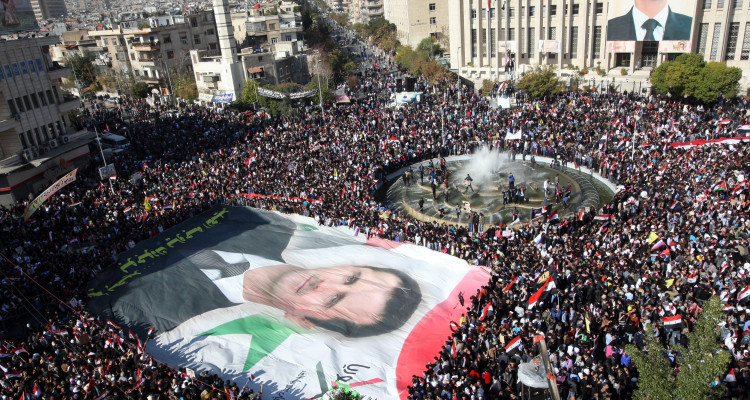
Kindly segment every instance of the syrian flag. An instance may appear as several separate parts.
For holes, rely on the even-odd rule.
[[[543,208],[541,207],[539,208],[531,208],[531,219],[533,220],[542,216],[543,214]]]
[[[248,166],[252,163],[255,162],[256,158],[255,153],[252,153],[250,157],[246,160],[245,165]]]
[[[658,240],[658,242],[653,245],[651,249],[651,251],[655,251],[666,244],[663,240]]]
[[[748,285],[741,291],[740,292],[737,297],[737,303],[740,304],[745,304],[749,299],[750,301],[750,285]]]
[[[41,390],[36,383],[33,388],[33,391],[32,396],[35,397],[39,397],[42,395],[42,391]]]
[[[132,211],[132,206],[127,206],[129,207],[125,208],[123,212],[126,213],[128,213]]]
[[[484,321],[487,317],[493,310],[492,304],[490,303],[488,303],[483,309],[479,319],[480,321]]]
[[[137,340],[137,336],[136,335],[132,330],[128,330],[128,335],[129,339],[136,340]]]
[[[660,174],[664,172],[668,166],[668,163],[664,163],[666,164],[661,168],[660,168],[659,172]]]
[[[730,124],[733,121],[730,119],[723,119],[719,121],[719,124],[724,125]]]
[[[101,400],[107,397],[109,393],[107,392],[109,391],[104,391],[102,394],[94,398],[93,400]]]
[[[356,238],[359,234],[360,232],[360,228],[361,227],[357,226],[354,231],[354,235]]]
[[[508,356],[512,356],[518,353],[520,350],[522,346],[521,337],[517,336],[509,342],[505,347],[505,351]]]
[[[726,259],[724,259],[723,263],[722,261],[721,269],[720,273],[723,274],[726,272],[729,267],[729,265]]]
[[[551,224],[551,223],[555,223],[559,222],[559,220],[558,211],[556,210],[552,212],[547,219],[547,222]]]
[[[671,248],[676,246],[677,244],[675,240],[673,239],[668,239],[668,246],[671,247]]]
[[[542,301],[546,299],[556,287],[554,280],[552,276],[550,276],[540,289],[529,298],[529,309],[531,309],[537,304]]]
[[[585,214],[584,210],[580,210],[578,214],[578,219],[579,221],[583,221],[584,216]]]
[[[615,129],[619,129],[623,124],[620,120],[619,118],[613,122],[612,125]]]
[[[750,124],[743,124],[738,127],[737,130],[746,131],[750,131]]]
[[[724,377],[724,382],[732,383],[737,381],[736,378],[734,370],[734,368],[732,368],[727,374],[725,378]]]
[[[511,290],[514,285],[518,282],[519,278],[520,277],[516,276],[510,282],[503,290],[503,292],[507,292]]]
[[[22,378],[23,376],[23,372],[21,371],[17,371],[19,372],[9,372],[5,373],[5,378],[7,379]]]
[[[22,353],[28,354],[28,352],[25,348],[21,347],[17,348],[14,348],[12,351],[17,355],[24,354]]]
[[[658,257],[669,257],[671,253],[669,248],[667,248],[659,254]]]
[[[594,221],[607,221],[614,217],[610,214],[599,214],[594,217]]]
[[[107,323],[107,325],[109,325],[113,327],[118,330],[122,329],[120,328],[122,327],[116,324],[110,320],[108,318]]]
[[[683,325],[682,318],[678,315],[674,315],[676,316],[669,317],[665,317],[662,319],[664,327],[664,328],[676,330],[682,329]]]
[[[455,345],[455,341],[453,341],[451,347],[450,351],[451,355],[451,357],[455,358],[457,355],[456,347]]]

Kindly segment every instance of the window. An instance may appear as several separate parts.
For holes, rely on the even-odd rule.
[[[193,39],[195,45],[201,44],[200,35],[194,35],[194,41]]]
[[[21,142],[24,149],[28,148],[29,146],[26,139],[26,138],[22,131],[20,134],[19,132],[19,138]]]
[[[509,10],[509,17],[512,18],[515,16],[515,9],[512,7],[510,7]]]
[[[431,25],[435,25],[436,23],[436,17],[430,17],[429,22]]]
[[[26,110],[31,110],[32,108],[32,106],[28,95],[24,95],[23,97],[25,107],[26,105]]]
[[[477,30],[472,28],[471,33],[471,47],[472,51],[471,52],[471,56],[472,58],[477,57]]]
[[[278,42],[278,38],[272,38],[271,41],[272,44],[276,44]],[[215,44],[213,44],[214,46],[215,48]]]
[[[472,19],[476,19],[477,17],[477,11],[475,9],[471,9],[471,17]]]
[[[725,58],[727,60],[734,60],[736,51],[739,31],[739,27],[740,23],[738,22],[731,22],[730,26],[726,49]]]
[[[182,44],[188,44],[188,39],[186,34],[181,34],[180,36],[180,40]]]
[[[643,44],[641,55],[642,66],[647,68],[656,66],[656,62],[658,53],[658,41],[644,41]]]
[[[262,62],[263,60],[263,56],[259,56],[258,58],[258,62]]]
[[[703,0],[703,8],[704,10],[711,9],[712,7],[712,0]]]
[[[572,11],[571,12],[574,16],[579,14],[579,4],[572,4],[571,7]]]
[[[698,35],[699,38],[698,43],[698,54],[701,54],[705,56],[706,52],[707,45],[708,23],[702,23],[699,28]]]
[[[542,8],[541,17],[544,18],[546,17],[546,5],[542,5]]]
[[[20,64],[21,69],[23,74],[28,74],[28,70],[25,61],[21,61]]]
[[[5,72],[6,77],[11,78],[12,76],[11,68],[10,65],[6,65],[4,66]]]
[[[173,59],[174,57],[174,52],[172,51],[167,51],[167,58],[169,59]]]
[[[40,100],[43,106],[49,105],[48,104],[43,92],[38,92],[38,97]]]
[[[172,43],[171,36],[172,35],[165,35],[162,40],[164,44],[168,43]]]
[[[574,27],[571,27],[570,35],[569,48],[570,57],[572,58],[576,58],[577,56],[578,34],[578,27],[576,26],[572,26]]]
[[[509,28],[508,32],[509,30],[508,36],[509,36],[508,40],[515,40],[515,28]]]
[[[197,18],[190,18],[190,21],[191,27],[195,28],[198,27],[198,23]]]
[[[723,9],[724,7],[724,0],[717,0],[717,8],[719,9]]]
[[[10,110],[11,115],[19,114],[18,113],[18,111],[15,104],[14,104],[13,100],[7,100],[8,105]]]
[[[17,63],[13,63],[12,66],[14,75],[17,76],[21,75],[20,74],[20,70]]]
[[[35,108],[39,108],[39,103],[37,97],[35,93],[31,93],[30,95],[32,103],[33,103],[34,107]]]
[[[34,63],[33,60],[29,60],[28,63],[29,68],[32,73],[36,72],[36,68]]]
[[[285,35],[284,40],[285,41],[291,41],[293,40],[292,35]]]
[[[741,9],[743,6],[743,0],[733,0],[732,3],[733,3],[733,7],[737,9],[737,8]]]
[[[15,98],[16,105],[19,111],[21,112],[25,112],[26,110],[26,108],[24,108],[22,100],[19,96],[18,98]]]
[[[548,32],[548,39],[551,40],[556,40],[556,27],[549,27]]]
[[[529,56],[530,57],[535,51],[536,45],[535,28],[529,26],[528,31],[528,37],[527,41],[526,52]]]
[[[275,23],[269,23],[268,25],[268,29],[271,30],[275,30]],[[211,28],[210,32],[206,32],[209,34],[213,34],[213,30]]]
[[[597,2],[596,5],[596,14],[602,14],[603,12],[603,3],[601,2]]]
[[[49,123],[47,126],[47,128],[50,133],[53,137],[56,136],[56,131],[55,131],[53,123]]]
[[[525,36],[525,28],[521,28],[520,31],[518,47],[519,51],[522,52],[525,50],[524,44]],[[520,56],[525,57],[525,55],[523,52]]]
[[[714,24],[713,36],[711,50],[710,57],[709,57],[711,61],[715,61],[717,59],[719,42],[720,42],[721,30],[722,23],[718,22]]]
[[[218,49],[216,43],[210,43],[209,45],[209,49],[214,50]],[[272,43],[276,43],[276,38],[273,38]]]
[[[430,3],[429,6],[429,11],[436,11],[436,3]]]
[[[132,53],[129,55],[131,56],[131,60],[135,61],[133,60],[135,60],[135,55],[136,54]]]
[[[497,46],[496,29],[491,27],[490,32],[490,38],[489,42],[490,46],[489,52],[490,58],[492,58],[496,57],[497,50]]]
[[[50,136],[47,131],[46,126],[42,125],[43,126],[40,126],[42,134],[45,138],[45,140],[49,140],[50,138]]]
[[[47,89],[46,92],[49,104],[54,104],[55,102],[53,95],[51,90]]]
[[[495,8],[490,8],[489,15],[490,13],[489,17],[491,18],[495,18],[496,17]]]
[[[535,6],[529,6],[529,17],[534,17],[535,15]]]
[[[37,58],[36,61],[37,66],[37,70],[41,72],[44,71],[44,66],[43,68],[42,60],[39,58]]]
[[[557,10],[557,6],[555,5],[550,5],[550,16],[556,16]]]
[[[750,23],[746,23],[743,41],[740,60],[746,60],[750,59]]]
[[[593,43],[592,54],[594,59],[597,59],[601,57],[601,51],[602,27],[600,26],[595,26],[594,33],[594,38]]]

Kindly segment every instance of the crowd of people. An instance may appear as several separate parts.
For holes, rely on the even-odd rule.
[[[28,395],[54,399],[133,398],[251,398],[257,394],[218,377],[171,368],[142,353],[142,344],[121,327],[86,313],[87,284],[96,273],[112,266],[120,252],[219,203],[241,205],[311,216],[324,225],[348,225],[372,236],[410,242],[450,254],[491,271],[491,280],[471,300],[453,335],[408,390],[412,399],[518,399],[517,365],[533,356],[532,334],[544,331],[559,389],[564,399],[615,399],[631,397],[638,375],[624,344],[643,345],[644,325],[653,325],[664,345],[683,343],[705,301],[715,294],[732,306],[748,282],[748,177],[749,153],[745,144],[674,148],[669,143],[737,136],[736,128],[747,123],[748,104],[743,100],[704,106],[630,93],[566,92],[551,99],[533,100],[517,92],[518,106],[510,110],[492,109],[487,100],[454,82],[417,80],[417,89],[425,94],[422,103],[391,108],[391,94],[404,88],[390,68],[393,54],[368,48],[369,68],[362,71],[352,104],[326,104],[322,113],[314,105],[300,105],[295,115],[275,116],[182,104],[152,104],[126,98],[113,107],[94,102],[83,112],[89,128],[127,136],[131,146],[123,156],[115,156],[116,179],[101,182],[96,171],[102,160],[95,155],[79,172],[79,179],[53,196],[27,221],[23,221],[24,202],[0,209],[0,240],[3,300],[0,310],[5,327],[26,317],[27,328],[4,341],[0,354],[0,394],[7,399]],[[619,186],[613,201],[552,225],[537,219],[518,228],[513,236],[497,235],[503,224],[488,226],[424,222],[396,212],[385,215],[374,191],[393,173],[414,163],[471,152],[482,146],[498,148],[527,156],[555,158],[562,165],[590,168]],[[750,384],[750,316],[743,307],[728,307],[722,331],[723,348],[732,355],[732,377],[715,377],[725,384],[727,394],[746,392]],[[531,308],[528,299],[550,280],[558,292]],[[663,317],[681,315],[685,330],[664,328]],[[521,141],[505,141],[505,133],[523,131]],[[507,352],[506,345],[519,336],[522,344]],[[492,311],[480,320],[489,303]]]

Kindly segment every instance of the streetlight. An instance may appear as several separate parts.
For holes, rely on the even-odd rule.
[[[322,93],[320,81],[320,73],[319,69],[320,59],[320,53],[318,53],[318,57],[316,60],[316,72],[318,84],[319,94],[319,105],[321,110],[321,114],[324,119],[324,110],[322,100]]]

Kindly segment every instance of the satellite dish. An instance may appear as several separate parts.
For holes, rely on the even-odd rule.
[[[519,365],[518,372],[518,378],[519,382],[526,386],[541,389],[546,389],[549,387],[546,375],[547,373],[546,369],[540,358],[535,358],[530,361]]]

